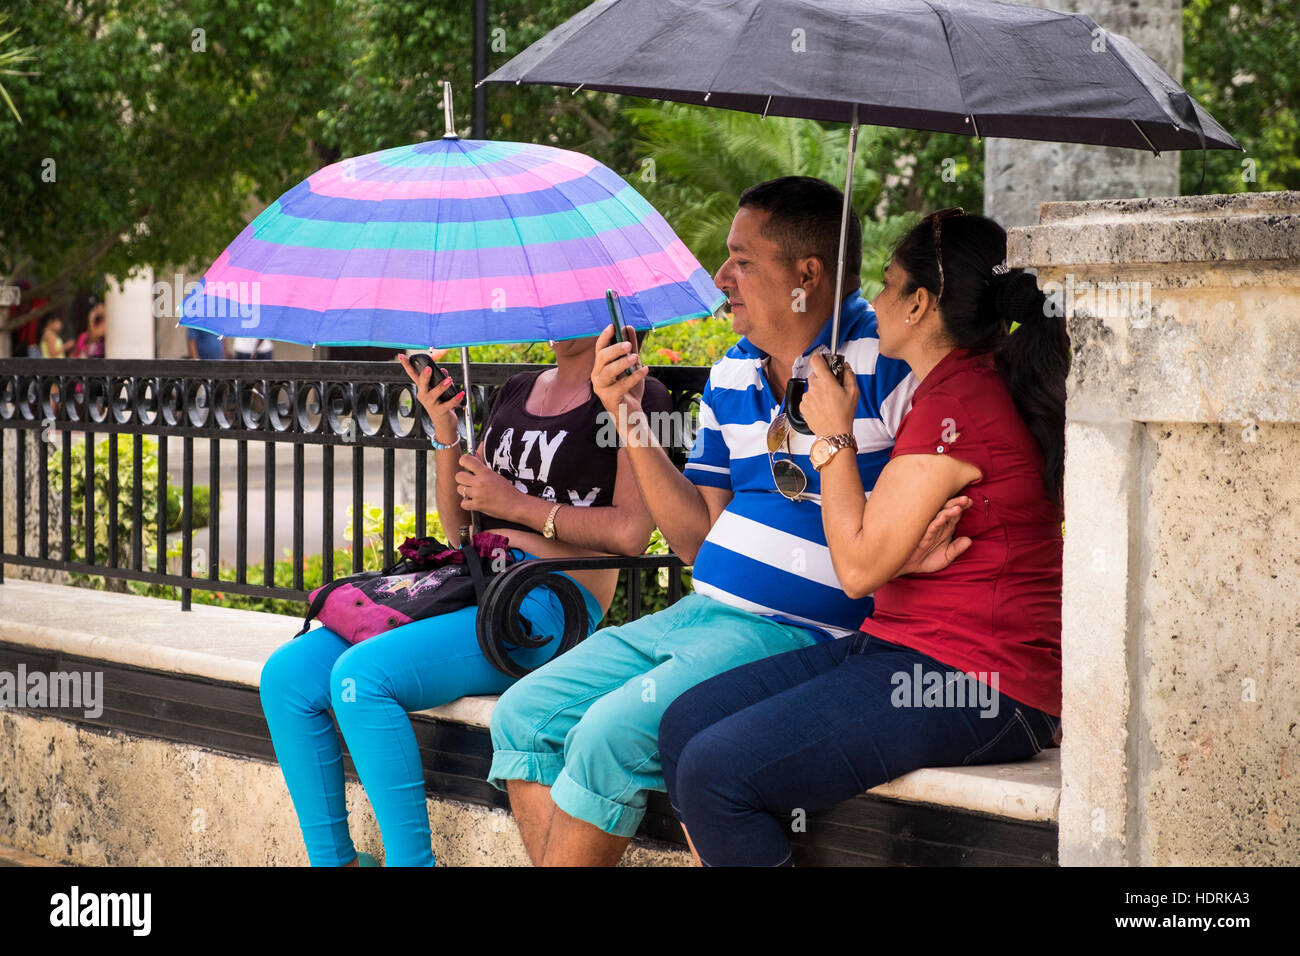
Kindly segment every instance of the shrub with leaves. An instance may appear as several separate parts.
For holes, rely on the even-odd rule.
[[[133,462],[133,435],[118,434],[96,443],[94,449],[95,500],[94,517],[95,552],[92,564],[109,565],[109,468],[110,442],[117,442],[117,566],[128,566],[131,560],[132,532],[132,505],[135,486]],[[142,439],[142,470],[141,483],[142,511],[141,534],[145,568],[152,568],[157,549],[158,439],[145,435]],[[79,441],[71,446],[69,483],[70,487],[72,560],[84,562],[86,558],[85,483],[85,445]],[[63,455],[56,445],[48,445],[52,509],[63,491]],[[182,493],[177,484],[169,480],[167,490],[167,531],[179,530],[183,520]],[[208,518],[209,489],[196,486],[193,490],[194,528],[206,526]],[[169,559],[180,555],[180,544],[176,541],[167,552]],[[77,582],[85,581],[85,575],[73,575]]]
[[[383,557],[381,553],[383,545],[384,511],[382,506],[363,504],[362,515],[363,562],[367,569],[378,569],[383,567]],[[408,537],[416,537],[416,511],[398,503],[393,509],[393,551]],[[428,511],[426,515],[426,535],[447,542],[447,537],[436,511]],[[352,508],[349,504],[346,511],[349,520],[344,531],[344,540],[351,541],[354,529]]]

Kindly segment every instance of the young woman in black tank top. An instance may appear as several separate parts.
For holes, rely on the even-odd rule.
[[[362,865],[374,859],[357,853],[348,831],[341,752],[330,715],[333,711],[382,831],[387,865],[434,865],[420,756],[407,714],[470,696],[500,694],[513,682],[483,657],[476,638],[476,606],[405,625],[354,645],[321,625],[274,651],[263,669],[260,688],[263,708],[313,865]],[[595,338],[555,343],[556,368],[516,375],[503,386],[486,426],[479,458],[461,454],[455,414],[464,394],[447,395],[449,381],[429,384],[430,374],[417,375],[404,355],[398,358],[417,387],[417,398],[430,414],[438,443],[452,446],[436,452],[437,506],[444,529],[470,524],[470,512],[478,512],[483,528],[505,536],[531,558],[642,553],[654,528],[623,451],[600,440],[603,408],[590,389]],[[563,627],[563,613],[552,593],[536,588],[519,608],[534,634],[551,634],[548,645],[514,655],[525,667],[536,667],[551,657]],[[589,631],[595,630],[613,598],[618,571],[574,573],[588,607]],[[669,409],[667,391],[649,378],[642,406],[648,411]]]

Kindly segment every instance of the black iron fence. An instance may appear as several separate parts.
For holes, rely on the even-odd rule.
[[[394,560],[395,453],[402,448],[414,452],[414,507],[417,537],[425,534],[431,426],[403,369],[395,362],[87,360],[0,359],[0,461],[6,461],[13,441],[12,489],[0,473],[0,504],[15,501],[15,546],[10,552],[4,526],[6,507],[0,507],[2,562],[179,587],[182,610],[189,610],[193,588],[266,598],[305,600],[303,509],[307,446],[320,445],[322,582],[362,570],[365,451],[382,449],[382,562]],[[220,579],[221,441],[236,441],[235,580]],[[334,568],[335,451],[350,449],[352,504],[352,569]],[[182,438],[180,571],[170,573],[167,559],[168,437]],[[194,567],[194,442],[208,441],[208,534],[206,567]],[[653,372],[669,390],[676,410],[685,417],[707,381],[707,368],[655,367]],[[471,366],[477,431],[497,388],[515,373],[532,366],[485,364]],[[119,441],[109,440],[107,467],[101,475],[95,466],[97,435],[132,435],[129,516],[120,515]],[[292,582],[288,587],[274,583],[276,507],[292,508]],[[249,516],[249,443],[263,445],[264,514]],[[248,581],[247,537],[250,518],[264,523],[262,581]],[[51,557],[50,462],[57,457],[60,486],[59,554]],[[74,441],[84,442],[79,542],[74,548],[73,497]],[[156,488],[145,501],[144,436],[157,436]],[[639,572],[627,578],[628,617],[640,616],[642,579]],[[106,512],[106,560],[97,560],[96,517]],[[146,515],[155,516],[157,531],[152,548],[145,548]],[[29,487],[28,461],[35,448],[36,488]],[[282,481],[279,469],[286,446],[291,479]],[[29,517],[37,516],[36,542],[28,539]],[[673,574],[670,601],[680,596],[680,578]],[[686,450],[673,450],[680,467]],[[278,494],[292,484],[291,499]],[[130,541],[119,540],[125,525]]]

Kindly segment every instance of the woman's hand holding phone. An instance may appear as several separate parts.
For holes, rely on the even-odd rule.
[[[453,379],[432,361],[417,373],[410,359],[404,354],[398,353],[398,360],[417,388],[417,401],[424,407],[430,418],[437,440],[443,444],[453,444],[458,441],[459,435],[457,408],[463,401],[465,392],[461,390],[452,395],[448,395]],[[443,376],[440,381],[434,382],[434,368]]]
[[[823,437],[846,433],[852,434],[859,394],[855,373],[848,363],[844,361],[842,380],[836,376],[829,366],[825,355],[817,355],[812,360],[807,392],[802,396],[800,404],[803,416],[813,434]]]
[[[644,391],[644,379],[649,373],[649,366],[639,365],[635,332],[628,327],[625,334],[630,337],[621,342],[615,341],[614,327],[610,325],[599,335],[595,346],[596,352],[591,379],[593,390],[609,414],[618,422],[620,404],[626,406],[628,415],[642,410],[641,402]]]

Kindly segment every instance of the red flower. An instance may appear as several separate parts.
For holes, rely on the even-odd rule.
[[[667,348],[660,348],[657,352],[658,355],[670,362],[675,364],[682,361],[682,357],[681,353],[673,349]]]

